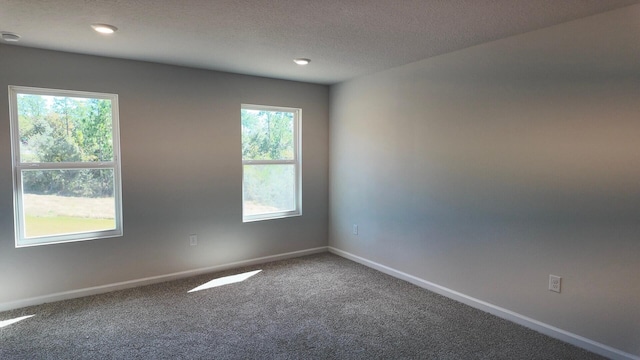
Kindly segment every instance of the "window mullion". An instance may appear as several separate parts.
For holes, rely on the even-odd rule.
[[[243,160],[243,164],[246,165],[282,165],[293,164],[293,165],[297,164],[297,160]]]
[[[34,170],[39,169],[43,170],[64,169],[92,169],[113,168],[117,165],[113,162],[61,162],[57,163],[20,163],[15,166],[19,170]]]

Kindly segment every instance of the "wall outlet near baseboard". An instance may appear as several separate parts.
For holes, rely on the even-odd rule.
[[[190,234],[189,236],[190,246],[197,246],[198,241],[197,234]]]
[[[552,291],[560,293],[561,291],[561,279],[563,279],[559,276],[553,275],[549,275],[549,290]]]
[[[352,231],[353,235],[358,235],[358,226],[357,224],[353,224]]]

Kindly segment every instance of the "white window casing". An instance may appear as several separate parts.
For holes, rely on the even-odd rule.
[[[122,202],[119,129],[118,95],[114,94],[17,86],[9,86],[9,101],[12,153],[15,237],[17,247],[22,247],[97,239],[122,236],[123,232],[122,215]],[[87,101],[94,99],[110,101],[111,111],[111,124],[112,158],[106,160],[102,159],[90,161],[85,160],[65,161],[31,161],[22,157],[18,95],[33,95],[48,99],[61,98],[83,99]],[[113,226],[105,229],[100,228],[65,232],[57,232],[52,229],[50,234],[28,236],[26,228],[27,216],[25,209],[25,198],[24,177],[29,171],[54,172],[60,170],[60,174],[76,171],[80,172],[84,169],[91,170],[103,170],[107,173],[112,173],[113,199]],[[69,127],[67,123],[67,138],[69,135]],[[49,219],[55,222],[57,218]],[[48,209],[39,209],[45,211]]]
[[[254,159],[243,155],[242,159],[243,169],[243,222],[248,222],[298,216],[302,215],[302,165],[301,142],[301,120],[302,110],[298,108],[258,105],[242,104],[241,108],[244,116],[246,112],[254,112],[284,114],[290,115],[292,120],[291,137],[292,135],[292,150],[290,155],[276,159]],[[280,189],[276,188],[262,189],[266,191],[274,191],[283,190],[288,196],[290,191],[291,199],[287,199],[291,205],[282,207],[274,206],[264,206],[260,209],[251,211],[249,203],[254,205],[247,188],[247,184],[251,177],[250,170],[261,169],[265,172],[280,170],[285,170],[283,175],[275,178],[278,182],[282,181],[294,189]],[[243,125],[243,150],[247,139]],[[267,204],[257,204],[257,206],[264,205],[271,205],[267,200]],[[274,184],[266,184],[265,188],[270,186]],[[293,171],[285,171],[288,167]]]

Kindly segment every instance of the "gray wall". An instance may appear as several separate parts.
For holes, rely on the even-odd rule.
[[[0,303],[83,288],[207,267],[265,256],[319,247],[327,245],[328,199],[328,87],[315,85],[123,60],[86,56],[0,45]],[[17,85],[115,93],[119,95],[121,143],[124,237],[15,249],[14,244],[11,166],[7,85]],[[240,103],[276,105],[303,108],[303,217],[242,224]],[[189,246],[189,233],[198,233],[199,246]]]
[[[640,90],[639,47],[635,37],[640,10],[637,6],[463,50],[343,83],[331,87],[330,162],[330,245],[337,248],[621,350],[640,356]],[[564,277],[561,295],[547,290],[549,273]],[[352,224],[359,224],[359,236],[352,235]]]

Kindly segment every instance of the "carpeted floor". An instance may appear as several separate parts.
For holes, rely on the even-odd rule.
[[[0,321],[28,315],[34,316],[0,329],[0,359],[396,359],[603,359],[596,355],[438,295],[332,254],[315,255],[88,297],[36,306],[0,313]],[[188,291],[213,279],[260,269],[259,273],[241,282],[189,293]]]

